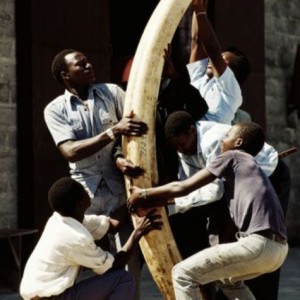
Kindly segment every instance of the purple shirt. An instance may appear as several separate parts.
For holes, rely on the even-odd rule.
[[[209,172],[220,178],[225,178],[224,187],[225,190],[224,195],[229,207],[230,212],[233,219],[240,232],[247,234],[254,233],[263,230],[270,229],[275,233],[279,233],[282,237],[286,238],[286,231],[283,213],[279,200],[271,183],[267,177],[251,155],[243,151],[235,150],[230,150],[218,156],[207,168]]]

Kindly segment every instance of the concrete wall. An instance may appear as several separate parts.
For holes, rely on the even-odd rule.
[[[287,216],[287,222],[289,238],[292,239],[300,240],[300,220],[299,216],[300,210],[300,132],[300,123],[297,119],[297,128],[288,128],[287,123],[286,103],[290,92],[291,79],[293,72],[297,45],[300,41],[300,4],[299,0],[265,0],[265,70],[266,82],[265,80],[266,102],[267,132],[270,143],[275,146],[281,151],[294,146],[298,147],[299,151],[283,159],[290,167],[292,178],[292,189]]]
[[[16,137],[17,128],[16,123],[16,83],[15,68],[16,64],[15,51],[15,37],[14,14],[14,0],[1,0],[0,7],[0,228],[14,228],[17,224],[17,160]]]

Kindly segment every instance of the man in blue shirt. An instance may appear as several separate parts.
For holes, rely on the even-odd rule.
[[[52,63],[52,73],[55,79],[65,87],[65,92],[49,103],[45,109],[44,114],[45,120],[56,145],[63,156],[69,163],[71,177],[83,185],[91,199],[91,206],[86,210],[86,214],[101,214],[109,216],[125,204],[126,196],[123,176],[118,170],[112,157],[112,149],[114,145],[114,140],[122,135],[139,136],[147,132],[147,125],[135,117],[133,112],[123,118],[124,91],[115,84],[95,84],[95,77],[92,65],[84,54],[72,49],[66,49],[57,54]],[[116,237],[116,244],[121,246],[126,241],[132,226],[129,221],[121,227]],[[140,269],[137,254],[133,257],[132,270],[138,280]],[[133,171],[138,175],[143,171],[132,166]]]

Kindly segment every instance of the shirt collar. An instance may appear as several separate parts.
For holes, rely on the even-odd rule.
[[[64,216],[59,213],[55,211],[53,214],[53,218],[58,221],[61,222],[72,225],[73,224],[81,224],[80,222],[75,219],[71,217]]]
[[[70,102],[75,99],[79,99],[79,97],[73,94],[66,89],[65,90],[64,95],[67,102]],[[97,94],[97,90],[95,85],[90,85],[89,89],[88,90],[88,97],[89,99],[93,99],[95,94]]]

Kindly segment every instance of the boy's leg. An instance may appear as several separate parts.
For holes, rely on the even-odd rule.
[[[245,284],[243,281],[239,281],[241,282],[236,282],[235,284],[231,284],[227,285],[222,283],[220,285],[217,283],[225,296],[226,296],[225,299],[244,300],[256,300],[256,298],[251,291]]]
[[[179,213],[169,216],[169,221],[171,229],[179,251],[183,259],[187,258],[196,253],[204,249],[210,247],[209,242],[207,230],[207,218],[206,209],[202,206],[198,206],[200,207],[195,207],[183,213]],[[212,299],[215,292],[214,284],[209,284],[199,287],[202,294],[206,294],[207,299]]]
[[[126,295],[126,299],[134,300],[135,288],[135,283],[132,275],[124,270],[115,270],[113,271],[109,271],[102,275],[98,275],[82,281],[76,284],[72,287],[68,289],[60,295],[56,296],[50,297],[51,300],[106,300],[108,299],[113,300],[117,300],[124,299],[124,295]]]
[[[263,273],[273,271],[281,265],[287,253],[287,245],[282,245],[261,236],[254,234],[233,243],[218,245],[204,250],[177,264],[173,269],[172,275],[176,297],[181,300],[188,299],[196,299],[200,297],[197,285],[220,280],[226,284],[225,288],[238,281],[255,277]],[[251,292],[245,288],[237,289],[240,294],[240,299],[251,299]]]

